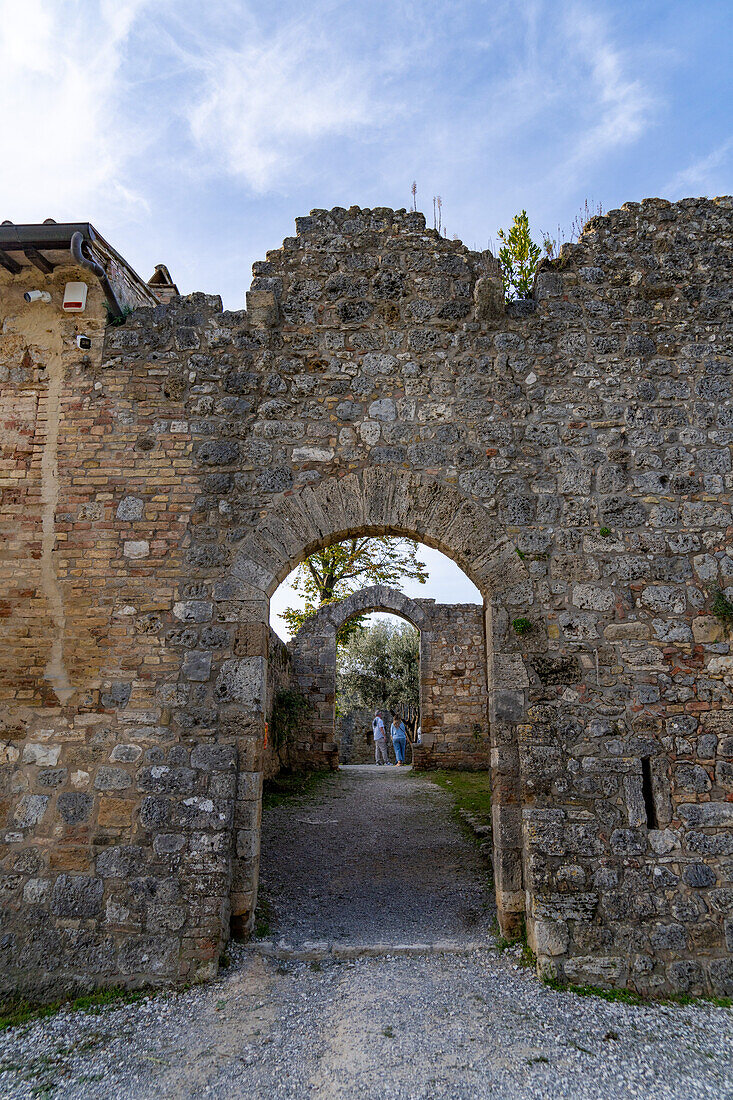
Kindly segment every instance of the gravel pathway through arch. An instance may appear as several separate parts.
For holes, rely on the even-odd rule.
[[[386,945],[443,942],[487,944],[491,938],[490,929],[495,913],[490,871],[477,845],[455,820],[451,795],[411,769],[373,765],[346,767],[324,778],[314,793],[286,801],[263,812],[260,885],[265,911],[271,914],[272,934],[297,946],[307,940]]]

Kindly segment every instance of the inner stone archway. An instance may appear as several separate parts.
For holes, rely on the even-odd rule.
[[[337,663],[337,634],[342,625],[358,615],[378,611],[395,614],[415,627],[420,637],[420,686],[421,744],[413,747],[413,761],[417,767],[455,767],[475,769],[489,769],[489,735],[484,614],[479,604],[443,605],[429,599],[413,599],[386,585],[374,585],[363,589],[338,602],[323,607],[302,626],[291,642],[293,681],[311,704],[299,744],[299,765],[307,767],[309,754],[320,763],[326,755],[338,755],[335,715],[335,698]]]
[[[432,730],[432,716],[430,703],[425,691],[431,660],[431,634],[426,614],[418,603],[397,590],[385,585],[374,585],[359,591],[341,601],[326,606],[303,625],[291,642],[294,681],[311,704],[307,720],[307,737],[317,744],[334,747],[338,757],[336,733],[336,697],[337,633],[341,626],[356,616],[377,611],[387,612],[400,616],[418,630],[420,639],[420,710],[426,729]]]

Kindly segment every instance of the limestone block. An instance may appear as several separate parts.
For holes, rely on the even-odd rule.
[[[497,321],[502,317],[505,311],[505,297],[502,281],[495,275],[484,275],[477,279],[474,288],[474,301],[476,318],[483,326],[488,326]]]
[[[544,919],[535,919],[530,926],[532,930],[531,937],[533,941],[533,949],[537,955],[545,955],[556,956],[564,954],[567,950],[569,942],[569,932],[565,923]]]
[[[146,540],[126,540],[123,546],[123,553],[126,558],[133,560],[143,559],[149,556],[150,550],[149,542]]]
[[[123,522],[130,522],[142,519],[144,511],[144,502],[141,498],[133,496],[126,496],[121,499],[116,510],[116,519]]]
[[[695,641],[702,644],[719,642],[725,640],[725,630],[723,624],[713,616],[707,615],[695,617],[692,623],[693,636]]]
[[[29,743],[24,746],[22,759],[23,763],[33,764],[40,767],[54,767],[58,762],[62,746],[43,744]]]
[[[49,795],[24,795],[18,802],[13,815],[13,821],[19,828],[30,828],[41,822],[45,814],[49,801]]]
[[[246,707],[258,710],[262,710],[266,695],[265,662],[263,657],[246,657],[248,658],[228,659],[223,663],[215,685],[215,696],[220,702],[238,703]]]
[[[52,891],[51,910],[57,916],[68,918],[87,918],[95,916],[101,911],[103,892],[103,879],[85,875],[72,875],[62,874],[57,879]]]

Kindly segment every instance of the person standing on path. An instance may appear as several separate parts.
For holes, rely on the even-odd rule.
[[[396,766],[402,766],[405,762],[405,754],[407,738],[405,726],[399,715],[395,712],[391,725],[390,734],[396,757]]]
[[[389,763],[387,751],[386,734],[384,723],[377,709],[373,722],[373,734],[375,750],[375,761],[377,765],[383,764],[388,765]]]

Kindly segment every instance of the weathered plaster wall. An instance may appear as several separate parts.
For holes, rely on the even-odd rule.
[[[213,972],[230,906],[241,927],[251,919],[256,887],[270,593],[306,553],[351,532],[405,533],[448,552],[473,579],[486,599],[495,856],[500,917],[506,928],[526,904],[529,934],[545,970],[576,980],[666,989],[731,993],[732,657],[729,638],[710,614],[716,585],[731,596],[731,339],[732,201],[631,204],[591,223],[580,242],[537,277],[533,300],[503,309],[491,260],[426,231],[420,215],[385,210],[316,212],[256,269],[247,313],[221,314],[218,300],[199,295],[131,315],[123,329],[108,331],[103,360],[69,379],[58,438],[57,577],[74,646],[63,649],[72,698],[44,700],[50,617],[33,604],[41,570],[28,564],[29,587],[15,590],[7,628],[29,641],[31,672],[11,661],[1,672],[3,696],[14,703],[5,724],[2,984],[43,990],[71,980],[169,981]],[[33,382],[21,382],[11,396],[11,415],[35,424]],[[5,334],[3,366],[23,370],[24,349]],[[10,428],[10,465],[27,462],[16,427]],[[40,467],[33,520],[41,553]],[[642,778],[648,766],[656,823],[650,817]],[[13,496],[3,499],[3,521],[19,521]],[[533,630],[519,637],[510,624],[528,616]]]

